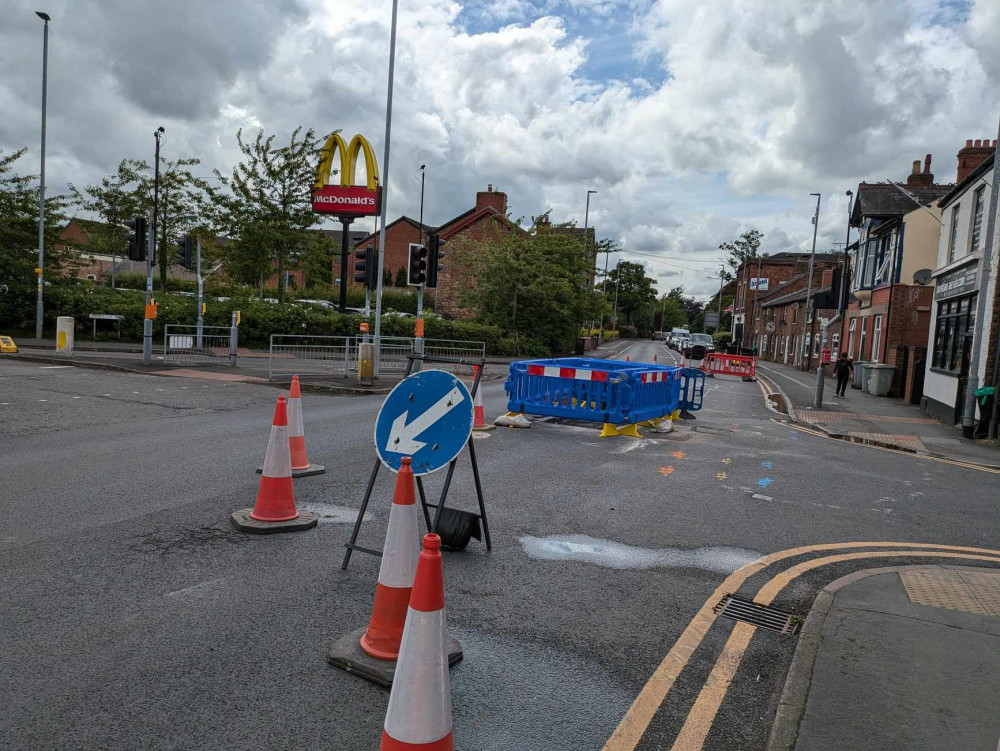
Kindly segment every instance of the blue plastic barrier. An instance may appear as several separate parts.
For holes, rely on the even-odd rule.
[[[626,425],[667,417],[679,408],[700,409],[703,391],[696,387],[697,380],[704,384],[704,374],[691,370],[698,378],[684,372],[689,369],[629,362],[582,358],[559,358],[542,360],[512,362],[505,386],[509,412],[558,417],[620,425]]]
[[[706,373],[699,369],[689,368],[683,368],[681,376],[681,389],[680,408],[690,411],[696,411],[701,409],[703,404]]]

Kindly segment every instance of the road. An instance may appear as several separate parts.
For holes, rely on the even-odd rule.
[[[379,561],[358,553],[344,572],[340,559],[373,462],[372,427],[382,398],[306,394],[305,419],[310,459],[327,466],[327,474],[295,481],[296,502],[323,517],[317,529],[293,535],[248,536],[231,529],[228,514],[253,502],[277,390],[269,386],[126,374],[0,360],[0,498],[6,522],[0,535],[1,699],[0,746],[12,749],[370,749],[378,743],[387,692],[329,666],[323,658],[330,641],[368,622]],[[673,647],[691,643],[692,620],[732,572],[766,554],[793,548],[854,541],[927,543],[999,548],[1000,530],[982,520],[995,518],[996,478],[940,462],[838,442],[791,429],[766,407],[759,384],[721,377],[709,381],[705,409],[664,437],[599,439],[597,427],[538,420],[531,430],[497,430],[477,442],[494,546],[492,554],[477,542],[445,559],[447,618],[466,655],[451,675],[456,746],[464,750],[546,749],[764,749],[796,638],[760,630],[733,660],[733,621],[710,620],[666,692],[652,677]],[[819,587],[851,570],[885,564],[859,556],[813,569],[776,593],[775,606],[805,616]],[[383,472],[360,542],[380,548],[393,488]],[[460,462],[452,499],[470,509],[474,499],[468,466]],[[672,359],[661,342],[637,342],[628,352],[633,361]],[[738,593],[749,598],[778,572],[772,567],[738,582]],[[502,380],[484,384],[487,416],[504,411]],[[726,665],[734,667],[731,683],[706,680]],[[808,547],[787,560],[797,563],[819,556],[822,551]],[[892,563],[925,562],[914,553],[891,558]]]

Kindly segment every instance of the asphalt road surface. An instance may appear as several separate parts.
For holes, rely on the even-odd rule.
[[[0,697],[0,748],[23,749],[375,749],[389,693],[326,664],[329,643],[368,621],[378,569],[378,559],[357,553],[346,573],[339,567],[374,458],[372,429],[381,398],[305,394],[308,456],[328,473],[295,481],[296,503],[321,514],[322,524],[308,532],[258,537],[233,531],[228,513],[253,504],[277,390],[268,386],[125,374],[0,360]],[[499,429],[477,442],[494,546],[492,554],[474,540],[465,552],[445,554],[448,627],[463,644],[466,659],[451,671],[456,748],[498,751],[602,749],[627,714],[634,740],[608,742],[608,749],[764,749],[796,637],[756,631],[715,712],[704,712],[705,684],[733,630],[733,621],[716,619],[662,697],[646,685],[696,614],[730,573],[763,555],[801,546],[858,541],[914,542],[999,548],[1000,532],[994,523],[998,477],[912,456],[842,443],[791,429],[767,408],[759,384],[721,377],[708,381],[705,409],[667,436],[599,439],[598,426],[539,420],[530,431]],[[779,592],[775,606],[805,616],[819,587],[855,568],[925,561],[901,555],[889,564],[858,558],[813,569]],[[359,543],[381,548],[393,482],[383,471]],[[475,499],[468,463],[461,461],[449,503],[472,509]],[[631,359],[670,364],[673,357],[659,341],[633,345]],[[484,385],[488,417],[504,411],[502,380]],[[750,597],[776,573],[769,568],[743,582],[738,593]],[[704,743],[684,739],[700,721]],[[431,490],[440,489],[441,474],[428,478]]]

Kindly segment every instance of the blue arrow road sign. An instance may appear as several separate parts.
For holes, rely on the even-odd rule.
[[[386,398],[377,417],[374,436],[375,447],[381,461],[393,471],[398,471],[403,457],[412,457],[412,468],[415,475],[429,474],[445,466],[458,455],[470,437],[474,420],[474,404],[468,388],[455,375],[439,370],[426,370],[409,376],[397,385]]]

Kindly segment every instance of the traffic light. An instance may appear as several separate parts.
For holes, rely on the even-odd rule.
[[[426,280],[427,258],[428,253],[427,248],[422,245],[414,243],[409,243],[409,259],[407,281],[408,286],[419,286],[424,284]]]
[[[438,273],[442,267],[440,262],[445,256],[441,249],[444,244],[438,235],[433,234],[428,237],[427,269],[426,276],[425,287],[432,288],[437,287]]]
[[[126,236],[128,243],[127,257],[131,260],[142,261],[146,259],[148,242],[148,224],[145,217],[136,215],[130,220],[126,221],[126,225],[132,232]]]
[[[186,236],[177,244],[177,254],[176,259],[178,264],[182,265],[186,269],[191,270],[193,266],[193,262],[192,251],[193,241],[190,236]]]
[[[355,250],[356,256],[354,282],[362,283],[369,288],[375,288],[377,279],[377,262],[378,256],[376,251],[371,248],[359,248]]]

